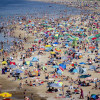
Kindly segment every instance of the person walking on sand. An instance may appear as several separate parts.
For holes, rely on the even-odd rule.
[[[80,95],[80,99],[84,99],[83,92],[82,88],[79,90],[81,90]]]
[[[2,85],[0,83],[0,92],[1,94]]]

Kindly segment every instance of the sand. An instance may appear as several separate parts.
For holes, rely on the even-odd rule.
[[[44,84],[40,86],[32,87],[24,85],[22,90],[20,91],[17,89],[19,88],[17,88],[20,82],[19,80],[15,81],[14,80],[13,78],[9,78],[7,77],[9,73],[8,73],[4,75],[0,75],[0,84],[2,84],[2,91],[6,91],[7,93],[7,91],[11,93],[12,93],[15,98],[21,99],[23,100],[23,95],[22,97],[24,89],[27,89],[27,96],[30,96],[30,93],[32,93],[36,96],[34,96],[35,100],[45,100],[47,97],[47,100],[56,100],[55,97],[60,94],[62,93],[61,88],[60,87],[60,91],[56,93],[50,94],[51,93],[46,93],[46,92],[48,88],[47,89],[47,84],[48,83],[44,82]],[[31,34],[27,35],[25,31],[21,30],[20,29],[21,26],[20,25],[16,25],[16,30],[13,31],[15,32],[14,36],[17,37],[18,37],[20,33],[21,34],[21,38],[27,37],[28,39],[27,43],[24,43],[24,45],[25,49],[30,48],[32,46],[34,38],[37,38]],[[49,59],[48,57],[50,56],[50,52],[45,52],[44,55],[37,55],[38,51],[37,51],[33,53],[32,52],[32,57],[24,59],[27,61],[33,60],[31,59],[36,56],[39,58],[39,62],[41,65],[41,63],[45,64]],[[93,84],[92,83],[90,87],[86,87],[82,88],[84,91],[84,95],[85,97],[90,90],[92,95],[92,93],[99,94],[100,92],[99,90],[90,89],[95,85]],[[78,62],[76,63],[82,62],[86,62],[87,55],[90,55],[91,59],[92,57],[93,59],[95,54],[83,53],[83,52],[85,51],[83,50],[79,51],[82,52],[83,54],[83,58],[76,60],[78,59],[74,59],[73,62]],[[71,77],[74,79],[78,79],[77,78],[79,74],[77,74],[77,73],[73,75],[74,74],[69,73],[68,70],[71,66],[72,65],[67,65],[67,70],[64,70],[64,74],[63,75]],[[94,71],[90,71],[88,70],[88,73],[92,75],[92,78],[96,78],[100,79],[99,73],[95,73]],[[17,65],[18,63],[22,64],[22,61],[20,61],[20,52],[18,52],[18,57],[13,60]],[[64,80],[62,81],[62,78],[57,78],[59,79],[53,78],[51,79],[57,80],[61,80],[65,86],[66,85],[70,85],[70,83],[68,81]],[[50,65],[45,66],[47,67],[47,72],[53,71],[55,69]],[[42,70],[41,72],[41,76],[39,78],[44,81],[45,81],[45,73]],[[78,100],[79,98],[79,94],[77,95],[71,95]],[[28,82],[31,80],[36,80],[32,78],[27,78]],[[29,70],[33,70],[35,68],[33,67],[29,67],[28,71]],[[68,88],[69,87],[67,87],[65,87],[64,90],[65,93]],[[88,65],[83,65],[88,69],[89,67]],[[79,25],[79,21],[78,22],[77,20],[76,25]],[[62,52],[61,55],[62,56],[64,56],[64,52]],[[22,72],[21,76],[24,77],[24,75]],[[45,1],[43,0],[44,2],[49,2],[49,0],[47,1],[47,0]],[[23,83],[24,83],[26,79],[23,79]],[[74,16],[75,18],[80,17],[78,16]],[[87,100],[86,97],[83,99],[86,100]],[[99,43],[99,49],[100,48],[100,44]],[[64,49],[61,50],[64,51],[66,50]],[[61,45],[57,46],[60,47],[61,47]],[[76,86],[74,83],[73,86]],[[17,90],[19,91],[17,93],[16,89]],[[38,0],[38,1],[42,1],[42,0]],[[1,64],[1,68],[3,67]],[[12,100],[16,100],[18,99],[14,99]],[[96,65],[98,64],[93,63]],[[24,50],[23,53],[25,52]],[[60,62],[62,61],[57,61]],[[65,100],[67,99],[62,99]],[[100,53],[100,49],[99,50]],[[73,91],[72,89],[71,91]],[[69,98],[68,100],[70,100]],[[99,31],[100,33],[100,30]],[[35,63],[34,64],[35,66]],[[45,98],[42,98],[43,97]]]

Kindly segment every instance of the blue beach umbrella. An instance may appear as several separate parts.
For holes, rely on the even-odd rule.
[[[85,64],[87,63],[81,62],[78,64]]]
[[[16,65],[10,65],[9,68],[16,68]]]
[[[56,87],[62,87],[62,86],[56,83],[53,83],[49,86],[54,87],[58,88]]]
[[[16,73],[22,73],[24,72],[18,69],[17,69],[13,71]]]
[[[59,68],[59,66],[58,65],[54,65],[53,68]]]

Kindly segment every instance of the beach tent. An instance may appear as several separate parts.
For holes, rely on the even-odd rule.
[[[73,68],[68,71],[71,73],[78,73],[78,70],[75,68]]]
[[[89,67],[89,70],[96,70],[96,66],[93,66],[93,65]]]
[[[40,60],[36,57],[33,57],[32,61],[34,62],[38,62]]]
[[[64,69],[66,69],[66,65],[63,63],[59,64],[59,66],[60,66]]]
[[[77,70],[79,74],[86,74],[86,68],[83,68],[79,66],[78,68],[77,66]]]

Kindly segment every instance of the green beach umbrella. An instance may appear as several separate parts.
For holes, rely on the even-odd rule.
[[[95,35],[96,38],[100,37],[100,33],[98,34]]]
[[[73,40],[72,45],[73,46],[78,46],[77,41]]]
[[[100,41],[99,37],[98,39],[94,39],[97,41]]]
[[[66,35],[65,33],[65,36],[69,36],[71,35],[67,33]]]
[[[89,37],[87,38],[89,39],[91,39],[96,36],[91,36]]]
[[[59,35],[58,37],[63,37],[63,35]]]

